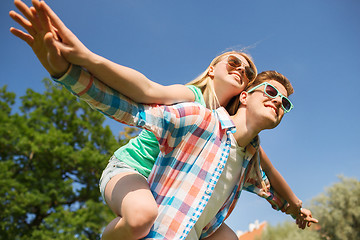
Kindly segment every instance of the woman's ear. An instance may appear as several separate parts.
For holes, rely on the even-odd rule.
[[[214,66],[209,66],[209,68],[208,73],[207,73],[209,77],[213,78],[214,76]]]

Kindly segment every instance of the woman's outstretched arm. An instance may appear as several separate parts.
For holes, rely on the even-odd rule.
[[[56,47],[61,51],[61,53],[70,63],[81,66],[88,70],[93,75],[102,82],[137,102],[146,103],[172,104],[177,102],[188,101],[194,101],[195,97],[191,90],[184,86],[179,84],[167,86],[164,86],[150,80],[143,74],[135,70],[115,63],[90,51],[65,25],[61,20],[44,1],[38,2],[38,0],[33,0],[33,2],[37,2],[41,5],[41,10],[47,15],[56,30],[60,40],[54,39]]]

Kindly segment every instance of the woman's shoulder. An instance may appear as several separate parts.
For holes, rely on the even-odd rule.
[[[204,106],[206,106],[204,98],[202,92],[200,88],[194,85],[186,85],[186,87],[187,87],[194,93],[195,97],[195,102],[197,102]]]

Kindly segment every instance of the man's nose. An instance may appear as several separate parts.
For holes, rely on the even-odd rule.
[[[282,97],[278,95],[278,96],[272,99],[272,101],[277,107],[281,107],[282,101]]]

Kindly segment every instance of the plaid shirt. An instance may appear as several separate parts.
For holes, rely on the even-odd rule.
[[[154,133],[158,140],[160,147],[160,154],[148,179],[150,187],[159,208],[159,214],[151,230],[146,239],[185,239],[189,232],[196,222],[206,205],[223,170],[228,158],[231,144],[230,136],[236,129],[226,110],[222,108],[212,111],[196,103],[181,103],[169,106],[163,105],[145,105],[136,103],[105,85],[78,66],[72,66],[62,78],[54,80],[62,84],[75,95],[86,102],[92,107],[106,115],[122,123],[150,130]],[[269,201],[275,210],[283,210],[286,202],[273,191],[265,174],[261,171],[258,153],[259,140],[257,136],[247,147],[239,180],[232,192],[215,217],[203,230],[201,238],[206,237],[213,233],[229,215],[233,209],[243,189],[255,193]]]

